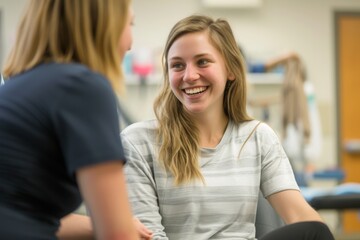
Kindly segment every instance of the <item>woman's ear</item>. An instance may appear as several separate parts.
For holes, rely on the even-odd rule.
[[[229,72],[228,74],[228,78],[227,79],[231,81],[235,80],[235,75],[233,73]]]

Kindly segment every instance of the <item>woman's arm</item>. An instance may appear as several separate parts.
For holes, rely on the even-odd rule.
[[[105,239],[115,239],[138,240],[139,238],[133,220],[128,198],[123,171],[123,164],[118,161],[112,161],[82,168],[77,171],[77,180],[83,197],[87,206],[88,206],[92,219],[96,238],[100,240]]]
[[[136,149],[132,143],[127,140],[126,136],[122,133],[122,142],[125,155],[128,161],[125,167],[125,170],[129,192],[130,201],[134,214],[147,228],[153,232],[153,239],[160,240],[166,240],[168,239],[166,235],[164,226],[162,224],[162,217],[160,213],[160,207],[158,201],[158,195],[155,180],[153,175],[154,169],[145,159],[145,154],[149,159],[149,154],[141,153]]]
[[[297,190],[285,190],[271,195],[267,198],[272,206],[284,221],[287,224],[303,221],[318,221],[323,222],[319,214],[309,205],[301,194],[301,192]]]
[[[90,218],[87,216],[79,214],[70,214],[61,219],[61,224],[59,229],[57,233],[57,236],[59,240],[92,240],[94,239],[94,235]]]
[[[68,215],[61,219],[61,224],[59,229],[57,233],[58,240],[94,240],[94,234],[92,225],[90,217],[85,215],[77,214],[72,213]],[[133,220],[139,235],[142,240],[151,240],[152,234],[138,219],[134,217]]]
[[[266,124],[262,124],[257,128],[262,130],[262,134],[259,134],[258,138],[261,145],[261,190],[272,206],[284,221],[286,224],[302,221],[323,221],[319,215],[306,201],[299,190],[288,158],[280,142],[279,138],[274,131]]]
[[[300,59],[297,53],[293,52],[288,52],[290,53],[283,54],[278,56],[271,59],[265,63],[265,70],[268,71],[269,71],[280,65],[285,65],[288,61],[293,60],[298,60]]]

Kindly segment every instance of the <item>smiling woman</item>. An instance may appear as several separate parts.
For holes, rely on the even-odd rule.
[[[222,101],[224,97],[224,90],[227,83],[235,79],[234,74],[228,71],[220,52],[208,41],[210,33],[206,32],[199,32],[182,36],[181,39],[174,42],[168,53],[168,64],[170,85],[173,92],[177,98],[188,112],[195,112],[213,115],[223,111]]]
[[[153,239],[189,240],[230,239],[255,239],[255,219],[260,190],[282,218],[288,225],[261,238],[265,240],[282,239],[304,240],[330,240],[334,238],[317,213],[309,206],[300,193],[288,159],[275,132],[267,125],[249,117],[246,111],[246,92],[245,65],[229,24],[226,20],[194,15],[180,20],[171,30],[166,43],[163,57],[164,79],[162,88],[154,104],[156,119],[133,124],[124,130],[121,135],[126,157],[129,161],[125,167],[131,204],[136,217],[153,232]]]

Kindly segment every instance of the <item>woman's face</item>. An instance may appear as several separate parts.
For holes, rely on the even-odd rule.
[[[131,49],[132,41],[132,27],[134,19],[134,14],[132,8],[130,8],[123,32],[120,37],[119,44],[119,53],[122,60],[126,52],[127,51]]]
[[[173,92],[189,113],[194,114],[209,114],[209,116],[214,116],[224,114],[223,105],[224,92],[226,84],[228,80],[234,80],[234,77],[226,69],[225,62],[222,55],[213,45],[210,41],[207,30],[202,32],[189,33],[182,36],[175,40],[168,52],[167,58],[168,62],[168,70],[170,85]]]

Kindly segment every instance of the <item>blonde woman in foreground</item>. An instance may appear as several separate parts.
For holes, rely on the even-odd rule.
[[[279,240],[283,239],[300,240],[329,240],[334,239],[331,233],[318,214],[303,198],[295,181],[291,167],[277,136],[269,126],[249,117],[246,111],[246,96],[245,65],[229,24],[226,20],[194,15],[180,20],[171,30],[166,43],[163,57],[164,75],[164,84],[154,104],[156,119],[133,124],[122,132],[123,145],[128,163],[125,168],[131,205],[135,216],[148,228],[153,232],[153,239],[187,240],[230,239],[255,239],[255,217],[260,190],[287,225],[261,238],[263,240]]]
[[[131,32],[132,12],[129,0],[29,0],[17,32],[17,39],[3,70],[6,82],[0,89],[0,235],[2,239],[56,239],[56,233],[62,239],[64,235],[73,239],[80,239],[71,228],[64,227],[59,233],[60,219],[72,212],[79,206],[83,199],[90,210],[96,239],[114,239],[131,240],[140,239],[130,209],[123,171],[125,161],[119,131],[115,91],[121,91],[123,83],[120,65],[126,51],[130,48],[132,40]],[[65,223],[80,223],[74,214],[63,219]]]

